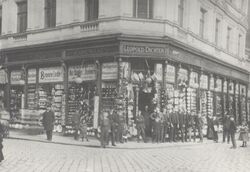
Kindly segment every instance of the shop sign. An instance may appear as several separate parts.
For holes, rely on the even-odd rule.
[[[190,81],[189,85],[192,87],[197,88],[198,86],[198,73],[196,72],[191,72],[190,75]]]
[[[5,71],[6,70],[0,70],[0,84],[6,84],[7,82],[7,75]]]
[[[22,77],[23,73],[22,75],[23,72],[20,70],[14,70],[16,71],[11,71],[11,73],[10,80],[11,84],[18,85],[22,85],[25,83],[21,81],[23,81],[23,75]]]
[[[157,78],[157,81],[162,81],[163,77],[163,71],[162,64],[155,64],[155,74]]]
[[[36,82],[36,69],[29,69],[28,72],[28,84],[35,84]]]
[[[223,86],[223,92],[226,93],[227,93],[227,86],[228,82],[226,81],[224,81]]]
[[[63,82],[63,68],[61,67],[51,67],[49,68],[40,68],[39,71],[39,83],[43,83],[56,82]]]
[[[125,44],[123,45],[121,45],[120,49],[122,53],[131,54],[143,54],[148,55],[152,54],[157,55],[164,55],[168,53],[168,51],[165,47],[153,46],[149,45],[151,46],[138,45],[130,44],[132,45]]]
[[[182,81],[187,81],[188,79],[188,71],[186,69],[180,68],[178,72],[178,82],[179,80]]]
[[[110,63],[103,63],[102,66],[102,80],[106,80],[117,79],[118,77],[118,63],[116,62],[112,62]]]
[[[68,70],[68,78],[69,82],[71,82],[76,81],[74,80],[79,77],[83,80],[81,81],[86,81],[95,80],[96,78],[96,66],[93,64],[88,64],[84,65],[80,65],[74,66],[70,66]]]
[[[229,90],[228,90],[230,94],[234,94],[234,84],[235,83],[231,82],[229,84]]]
[[[204,89],[208,89],[208,76],[206,75],[201,75],[200,82],[200,88]]]
[[[216,79],[216,83],[215,86],[216,84],[215,91],[220,92],[222,91],[222,80],[220,79]]]
[[[175,66],[169,65],[167,65],[166,68],[166,82],[173,83],[175,83]]]
[[[214,78],[212,76],[210,79],[210,90],[214,90]]]

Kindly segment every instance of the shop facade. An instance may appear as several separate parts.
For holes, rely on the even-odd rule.
[[[13,124],[24,125],[21,121],[23,115],[20,110],[25,109],[35,110],[42,112],[45,108],[47,103],[51,104],[56,116],[55,131],[59,132],[72,133],[72,118],[77,108],[87,118],[89,135],[93,135],[98,126],[101,112],[105,110],[115,109],[119,118],[123,119],[130,127],[132,133],[136,134],[135,129],[136,116],[148,106],[151,112],[157,107],[161,109],[183,110],[188,113],[192,111],[201,112],[203,116],[212,115],[221,118],[227,113],[234,115],[238,124],[249,120],[249,114],[247,110],[247,104],[248,72],[225,64],[204,54],[180,45],[162,40],[146,40],[142,38],[130,38],[115,36],[107,38],[70,43],[65,43],[50,45],[46,45],[28,50],[11,50],[5,51],[5,67],[8,75],[7,94],[6,100],[13,120]]]

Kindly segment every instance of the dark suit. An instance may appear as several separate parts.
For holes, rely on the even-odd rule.
[[[181,135],[181,141],[184,142],[184,136],[185,122],[185,116],[184,112],[179,112],[178,115],[179,126],[179,130]]]
[[[170,134],[171,121],[170,116],[168,112],[164,113],[166,114],[163,114],[163,131],[162,142],[165,142],[166,141],[166,137],[165,137],[167,133],[169,138]]]
[[[178,113],[176,112],[174,112],[170,114],[171,122],[172,122],[171,133],[171,137],[170,141],[174,141],[175,143],[176,139],[176,135],[178,131],[178,123],[179,125]]]
[[[237,128],[236,129],[236,124],[234,120],[231,120],[230,122],[230,126],[229,130],[232,142],[233,146],[233,148],[236,148],[236,144],[235,135]]]
[[[230,118],[227,116],[226,115],[223,119],[223,141],[224,143],[227,137],[227,141],[229,144],[230,140],[230,134],[229,130],[230,126]]]
[[[201,143],[203,140],[203,132],[202,134],[203,122],[202,117],[196,116],[195,117],[195,125],[198,131],[198,132],[200,139]],[[196,137],[196,134],[195,135]]]
[[[145,123],[144,118],[141,114],[140,116],[137,116],[137,140],[139,143],[140,137],[141,135],[143,140],[145,143]]]
[[[53,111],[49,110],[47,112],[46,110],[43,114],[43,120],[42,120],[45,131],[46,129],[47,140],[50,140],[51,142],[52,138],[52,132],[54,128],[55,116]]]
[[[109,132],[111,127],[110,124],[110,120],[107,118],[102,118],[101,121],[101,135],[100,139],[101,143],[101,147],[104,147],[105,148],[108,143],[109,136]]]

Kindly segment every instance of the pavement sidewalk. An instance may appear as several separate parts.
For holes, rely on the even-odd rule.
[[[93,137],[89,137],[89,142],[85,141],[83,142],[80,140],[74,140],[73,136],[64,136],[58,133],[54,133],[52,141],[47,141],[46,139],[46,135],[44,134],[34,135],[30,135],[20,130],[10,130],[9,140],[10,139],[16,139],[23,140],[40,142],[58,144],[69,145],[78,146],[93,147],[95,148],[100,147],[100,142],[97,138]],[[116,146],[108,146],[109,148],[120,149],[151,149],[165,147],[169,147],[188,146],[192,145],[213,144],[217,144],[212,141],[205,138],[203,142],[204,143],[198,143],[199,139],[198,138],[196,142],[186,142],[184,143],[180,142],[168,143],[170,142],[164,143],[154,143],[150,142],[146,143],[141,142],[137,143],[136,141],[129,141],[126,143],[121,144],[121,143],[116,144]],[[221,136],[218,138],[222,138],[222,134]]]

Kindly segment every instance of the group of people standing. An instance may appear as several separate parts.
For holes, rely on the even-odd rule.
[[[159,108],[157,108],[151,113],[148,112],[148,108],[147,105],[142,113],[140,110],[137,118],[137,122],[138,142],[142,138],[144,142],[146,142],[145,133],[144,129],[148,135],[151,135],[152,141],[157,143],[162,142],[176,142],[179,140],[183,142],[191,141],[192,137],[195,142],[197,137],[197,133],[201,143],[203,140],[203,132],[202,134],[203,121],[200,113],[196,114],[194,110],[190,114],[186,114],[184,110],[178,110],[176,109],[167,111],[167,109],[163,109],[161,112]],[[145,121],[143,126],[142,121]]]

